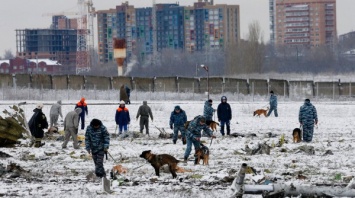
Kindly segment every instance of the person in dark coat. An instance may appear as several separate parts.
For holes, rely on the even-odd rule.
[[[136,118],[137,120],[140,116],[140,133],[143,133],[144,126],[146,129],[146,134],[150,135],[149,134],[149,115],[151,119],[153,122],[153,115],[151,109],[147,104],[147,101],[143,101],[143,105],[140,106],[137,113]]]
[[[218,122],[219,121],[221,125],[221,131],[220,131],[223,137],[225,135],[224,130],[225,125],[226,125],[227,131],[227,135],[230,135],[230,121],[232,118],[232,113],[230,105],[227,102],[227,98],[226,96],[222,96],[221,98],[221,102],[218,106],[217,111]]]
[[[106,128],[99,119],[93,119],[90,123],[86,130],[85,137],[85,147],[88,153],[93,155],[92,156],[93,160],[95,164],[95,173],[97,177],[106,177],[106,173],[103,165],[104,155],[107,154],[109,148],[110,140],[110,136]]]
[[[128,108],[125,107],[125,101],[121,100],[123,101],[120,101],[120,105],[116,111],[115,118],[116,123],[119,127],[119,135],[122,135],[122,131],[123,129],[125,134],[126,134],[128,129],[128,127],[127,127],[130,122],[130,117]]]
[[[184,124],[186,123],[187,119],[187,117],[185,111],[180,108],[180,106],[176,105],[173,112],[171,112],[170,120],[169,125],[170,123],[170,128],[174,130],[173,138],[173,142],[175,145],[178,138],[178,133],[180,130],[181,134],[183,143],[184,145],[186,142],[185,132],[185,128]]]
[[[81,129],[84,130],[85,126],[85,115],[88,115],[88,109],[87,104],[84,97],[76,104],[76,105],[74,109],[79,108],[83,109],[82,110],[82,111],[79,115],[79,121],[81,118]]]
[[[125,88],[128,99],[126,102],[127,104],[131,104],[130,99],[130,89],[126,84]]]
[[[317,111],[314,105],[311,104],[309,99],[305,99],[304,105],[300,107],[299,114],[299,122],[303,129],[303,141],[307,142],[311,142],[313,137],[314,125],[316,125],[318,124],[318,120]]]
[[[277,96],[273,94],[275,93],[272,91],[270,91],[270,97],[269,102],[270,108],[268,112],[267,117],[269,117],[273,110],[274,112],[275,117],[278,117],[277,106],[278,105],[277,100]]]
[[[31,133],[34,138],[32,142],[32,144],[34,143],[37,148],[42,146],[46,144],[41,142],[44,136],[44,132],[43,129],[47,129],[48,127],[48,123],[45,115],[42,111],[43,105],[42,103],[38,103],[33,111],[34,113],[28,123],[29,128]]]

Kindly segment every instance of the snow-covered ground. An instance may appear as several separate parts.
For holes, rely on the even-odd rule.
[[[67,150],[61,150],[61,141],[46,141],[46,146],[39,148],[20,147],[10,148],[1,148],[1,151],[13,156],[9,158],[0,158],[0,164],[6,165],[11,162],[16,163],[29,172],[27,177],[10,178],[11,173],[4,176],[0,179],[0,195],[8,196],[33,197],[159,197],[228,197],[230,182],[223,182],[223,178],[230,175],[232,169],[239,170],[242,163],[246,163],[257,170],[259,174],[264,174],[269,181],[280,183],[289,183],[306,185],[327,184],[344,184],[343,177],[355,175],[355,161],[353,157],[355,153],[354,135],[355,105],[351,102],[321,102],[311,101],[317,108],[319,120],[312,143],[292,143],[291,133],[294,128],[299,127],[298,118],[298,111],[303,102],[289,102],[279,101],[278,111],[280,117],[259,118],[252,115],[254,110],[264,107],[267,102],[246,102],[228,101],[232,107],[233,118],[231,122],[232,132],[247,134],[255,133],[258,137],[223,137],[217,132],[217,139],[213,140],[210,150],[210,157],[209,166],[195,165],[190,161],[186,164],[181,163],[180,166],[193,172],[183,173],[178,173],[178,179],[172,179],[171,173],[161,173],[161,177],[156,177],[152,166],[139,156],[145,149],[157,154],[169,154],[179,159],[183,158],[185,147],[179,140],[175,146],[170,139],[158,139],[159,131],[154,127],[163,128],[168,132],[173,132],[169,127],[169,116],[175,105],[180,105],[186,112],[189,120],[203,112],[203,101],[148,101],[154,115],[154,121],[150,123],[150,137],[120,140],[116,138],[111,138],[109,151],[116,160],[125,159],[121,164],[128,169],[129,173],[120,179],[121,187],[114,181],[111,188],[115,192],[110,195],[97,194],[101,191],[100,181],[87,181],[86,176],[94,170],[94,163],[88,156],[84,148],[75,151],[70,140]],[[88,99],[89,116],[86,121],[86,126],[92,118],[100,118],[111,134],[115,132],[114,116],[118,101],[95,101]],[[271,146],[276,145],[283,133],[287,142],[281,147],[271,148],[271,155],[246,155],[244,149],[247,144],[251,149],[261,141]],[[139,123],[135,118],[138,108],[142,101],[134,101],[128,106],[132,120],[129,131],[139,131]],[[37,101],[28,101],[28,105],[23,106],[28,120]],[[76,101],[63,101],[63,115],[72,110]],[[314,146],[315,155],[308,155],[298,149],[302,145]],[[116,164],[110,157],[104,164],[107,173]],[[0,109],[6,109],[11,104],[16,104],[16,101],[2,101]],[[49,115],[50,104],[56,101],[45,101],[44,114]],[[245,183],[254,184],[252,174],[247,174]],[[209,147],[211,140],[205,137],[201,140],[206,142]],[[266,137],[269,132],[278,135],[272,138]],[[219,99],[215,98],[213,107],[217,108]],[[331,150],[334,155],[324,155],[327,150]],[[78,133],[84,135],[84,130]],[[194,158],[192,153],[189,158]]]

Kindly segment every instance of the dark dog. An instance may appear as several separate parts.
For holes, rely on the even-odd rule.
[[[213,131],[217,131],[217,126],[219,126],[219,123],[214,121],[206,121],[206,125]],[[186,121],[184,125],[185,129],[187,129],[191,121]]]
[[[180,161],[173,157],[173,156],[166,154],[156,155],[151,153],[151,150],[146,150],[148,151],[143,151],[140,157],[145,159],[154,167],[156,174],[156,176],[160,176],[159,171],[160,167],[161,167],[166,164],[169,166],[169,169],[172,174],[173,178],[176,178],[177,176],[176,172],[177,170],[177,165]]]
[[[256,109],[258,110],[254,111],[253,116],[257,115],[257,116],[261,117],[259,116],[263,114],[266,118],[267,116],[267,112],[269,109],[269,108],[268,106],[266,110],[264,109]]]
[[[292,135],[293,137],[293,141],[294,143],[298,143],[301,142],[301,132],[300,128],[295,128],[293,131]]]
[[[208,165],[209,163],[208,164],[209,158],[209,151],[208,147],[204,146],[201,142],[200,144],[201,148],[197,150],[196,149],[195,156],[196,156],[195,160],[195,164],[199,164],[200,160],[203,159],[203,165]]]

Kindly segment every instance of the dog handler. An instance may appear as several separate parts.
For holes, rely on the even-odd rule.
[[[268,112],[267,116],[268,118],[271,114],[273,110],[274,112],[275,117],[278,117],[277,106],[278,105],[277,100],[277,96],[273,94],[275,93],[272,91],[270,91],[270,100],[269,98],[270,110]]]
[[[184,163],[187,163],[187,160],[191,152],[192,143],[194,145],[195,151],[199,149],[200,149],[200,145],[201,131],[202,130],[212,138],[216,138],[217,137],[213,135],[213,131],[212,131],[208,128],[206,124],[206,120],[204,116],[198,115],[200,116],[196,116],[190,123],[187,129],[186,134],[187,143],[187,147],[185,151],[184,159]]]
[[[103,125],[101,121],[97,119],[93,119],[88,127],[87,126],[85,137],[85,141],[86,149],[89,154],[91,154],[95,164],[95,173],[97,177],[105,177],[106,175],[103,165],[103,161],[105,153],[107,153],[109,147],[110,141],[110,137],[106,127]]]
[[[232,113],[231,108],[229,104],[228,102],[227,104],[227,98],[226,96],[222,96],[221,98],[221,102],[218,106],[217,111],[218,122],[219,121],[221,125],[221,129],[220,131],[223,137],[225,135],[224,130],[225,125],[226,125],[227,131],[227,135],[230,135],[230,121],[232,118]]]
[[[300,107],[299,114],[299,121],[303,128],[303,141],[307,142],[311,142],[313,137],[314,125],[315,123],[317,126],[318,121],[317,112],[315,106],[314,106],[311,104],[309,99],[305,99],[304,105]]]

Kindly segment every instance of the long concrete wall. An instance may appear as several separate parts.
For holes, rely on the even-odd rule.
[[[3,88],[14,87],[18,88],[47,89],[54,89],[61,90],[68,89],[81,90],[105,90],[112,89],[119,90],[122,85],[127,85],[132,91],[147,92],[168,92],[191,93],[203,93],[207,92],[207,78],[166,77],[147,78],[129,77],[105,77],[87,76],[65,75],[52,76],[50,75],[4,74],[0,74],[0,84]],[[353,97],[355,94],[355,83],[349,82],[332,81],[326,82],[302,81],[289,81],[282,79],[243,79],[216,77],[210,77],[208,80],[210,94],[219,94],[228,93],[248,95],[269,95],[269,91],[273,90],[276,95],[294,98],[330,98],[337,99],[343,97]]]

